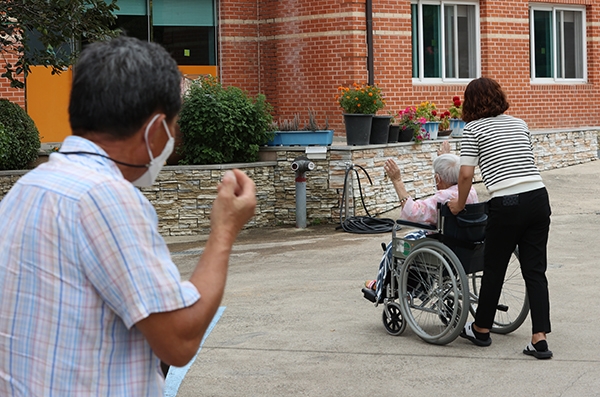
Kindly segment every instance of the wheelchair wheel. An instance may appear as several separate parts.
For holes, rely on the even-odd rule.
[[[382,318],[384,327],[389,334],[393,336],[397,336],[403,333],[406,327],[406,322],[402,316],[400,307],[398,303],[390,302],[385,305],[382,315]]]
[[[529,302],[524,281],[521,272],[518,253],[518,248],[512,255],[507,270],[491,332],[502,334],[507,334],[516,330],[523,324],[529,313]],[[474,317],[477,306],[477,300],[483,272],[478,272],[470,275],[471,280],[472,292],[476,300],[471,302],[470,311]]]
[[[469,295],[467,277],[460,262],[454,253],[446,246],[436,241],[430,241],[426,240],[417,246],[402,264],[398,278],[400,294],[399,302],[404,318],[408,325],[420,338],[429,343],[441,345],[446,344],[457,338],[465,323],[468,316],[467,306],[470,301],[465,301]]]

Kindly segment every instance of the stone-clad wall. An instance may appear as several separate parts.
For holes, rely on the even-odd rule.
[[[248,227],[274,226],[283,224],[294,225],[296,221],[295,208],[295,174],[290,167],[295,158],[304,154],[304,147],[268,147],[261,150],[262,162],[247,164],[236,164],[201,166],[165,166],[154,187],[141,189],[158,211],[160,232],[166,236],[204,234],[211,228],[209,216],[212,203],[216,196],[216,186],[226,170],[236,167],[246,172],[256,182],[258,203],[255,217],[249,222]],[[365,203],[370,215],[379,215],[397,207],[397,197],[392,185],[382,169],[386,158],[397,158],[408,192],[417,199],[434,193],[434,182],[431,164],[441,141],[427,141],[421,145],[414,145],[409,143],[355,147],[333,145],[328,148],[325,159],[312,159],[317,168],[307,173],[307,223],[323,222],[338,223],[347,164],[354,164],[359,176]],[[542,170],[565,167],[598,159],[598,129],[585,129],[580,131],[538,131],[533,133],[533,143],[538,167]],[[25,171],[0,171],[0,200],[10,188]],[[350,172],[356,215],[364,215],[355,173]],[[460,140],[451,139],[450,144],[455,153],[460,150]],[[368,179],[358,165],[365,168],[374,184],[370,185]],[[480,175],[476,173],[476,181],[480,181]],[[350,206],[349,215],[353,213]]]
[[[154,206],[159,218],[159,229],[161,234],[174,236],[196,234],[206,232],[210,227],[210,213],[213,202],[217,194],[216,187],[226,171],[234,166],[242,169],[254,180],[258,187],[257,192],[258,204],[255,218],[250,222],[249,227],[271,225],[275,223],[275,197],[273,180],[276,163],[271,162],[243,164],[216,166],[167,166],[163,168],[153,187],[140,189]]]
[[[395,157],[402,173],[402,177],[408,191],[415,199],[433,194],[435,187],[432,164],[441,141],[427,141],[422,145],[403,144],[391,145],[369,145],[360,150],[349,147],[331,148],[331,188],[338,188],[343,186],[344,163],[351,158],[354,163],[367,169],[374,186],[370,186],[360,170],[362,188],[368,210],[371,215],[384,213],[397,207],[397,197],[391,182],[384,173],[383,164],[388,157]],[[578,131],[550,130],[532,132],[532,140],[537,167],[542,171],[598,160],[599,151],[598,138],[599,129],[583,129]],[[450,139],[451,147],[454,153],[460,153],[460,140]],[[364,215],[361,203],[356,203],[357,208],[356,215]],[[481,182],[481,175],[476,167],[475,182]],[[355,183],[355,196],[359,198]]]

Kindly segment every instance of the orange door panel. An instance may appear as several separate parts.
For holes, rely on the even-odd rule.
[[[51,75],[51,69],[40,66],[33,66],[27,78],[26,87],[26,101],[27,111],[34,121],[39,131],[42,143],[61,142],[71,133],[68,115],[68,107],[72,75],[71,69],[58,75]],[[217,72],[217,66],[179,66],[183,75],[189,78],[194,79],[201,75],[210,74],[216,76]]]
[[[40,133],[42,143],[55,142],[62,142],[66,136],[70,135],[71,131],[68,118],[68,107],[72,73],[71,69],[58,75],[51,75],[51,69],[43,66],[32,66],[26,82],[26,104],[27,112],[34,121]]]

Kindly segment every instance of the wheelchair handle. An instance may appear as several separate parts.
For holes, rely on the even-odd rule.
[[[423,229],[430,230],[438,230],[438,229],[437,225],[420,223],[408,221],[407,220],[397,219],[396,224]]]

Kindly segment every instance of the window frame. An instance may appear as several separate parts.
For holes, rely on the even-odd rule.
[[[411,47],[416,41],[418,50],[417,56],[418,68],[418,77],[412,77],[413,84],[462,84],[467,83],[477,78],[481,77],[481,28],[480,5],[478,0],[413,0],[411,3],[411,21],[412,19],[412,5],[418,6],[417,35],[417,41],[412,35],[412,26],[411,29]],[[445,7],[454,5],[463,6],[475,6],[475,45],[474,52],[476,57],[475,64],[476,71],[474,77],[465,78],[455,77],[446,77],[446,44]],[[426,77],[424,72],[425,66],[423,61],[424,57],[423,45],[419,45],[423,40],[423,16],[422,5],[435,5],[440,7],[440,40],[442,53],[440,55],[440,73],[441,77]],[[411,68],[414,69],[414,63]],[[457,28],[455,25],[455,33]]]
[[[530,42],[530,78],[532,84],[579,84],[588,82],[588,75],[587,32],[586,7],[578,5],[542,3],[529,4]],[[559,44],[557,39],[556,16],[556,11],[561,11],[580,12],[582,19],[581,45],[582,59],[582,78],[566,78],[558,77],[558,48]],[[548,11],[552,12],[552,65],[552,77],[536,77],[535,51],[534,16],[534,11]],[[560,44],[564,47],[564,41]]]

